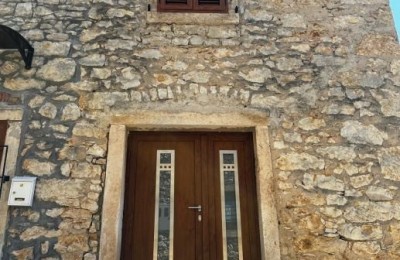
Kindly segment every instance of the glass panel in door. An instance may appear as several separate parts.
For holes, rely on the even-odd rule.
[[[220,172],[221,194],[222,225],[223,247],[223,260],[242,260],[243,258],[241,230],[240,202],[239,197],[238,167],[237,158],[237,150],[220,150]]]
[[[173,259],[173,233],[174,211],[174,172],[175,154],[173,150],[157,150],[157,157],[156,180],[155,225],[153,260],[166,260]]]

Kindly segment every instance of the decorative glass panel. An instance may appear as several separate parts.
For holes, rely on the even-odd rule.
[[[223,154],[223,164],[231,165],[234,164],[234,155],[232,154]]]
[[[160,153],[160,164],[171,164],[171,153]]]
[[[155,219],[154,245],[153,254],[153,260],[165,260],[172,259],[173,255],[173,227],[174,185],[174,150],[159,150],[157,153],[156,187]]]
[[[241,234],[240,208],[238,174],[237,157],[237,151],[232,151],[220,150],[220,172],[221,194],[222,223],[223,237],[223,254],[224,260],[242,260],[243,258]]]

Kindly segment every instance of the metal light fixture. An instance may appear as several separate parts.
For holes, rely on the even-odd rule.
[[[34,53],[34,49],[24,37],[20,34],[14,30],[6,26],[2,25],[0,25],[0,49],[17,49],[20,53],[25,63],[25,67],[26,69],[30,69],[32,64],[32,61]]]

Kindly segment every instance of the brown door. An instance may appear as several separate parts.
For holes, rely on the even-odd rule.
[[[0,164],[3,157],[3,151],[6,149],[3,147],[5,144],[5,142],[6,134],[8,126],[8,122],[3,120],[0,120]]]
[[[248,133],[186,133],[164,132],[132,132],[128,140],[128,150],[125,195],[122,248],[121,258],[139,260],[162,259],[192,260],[213,259],[260,259],[260,249],[254,167],[254,158],[252,148],[252,135]]]

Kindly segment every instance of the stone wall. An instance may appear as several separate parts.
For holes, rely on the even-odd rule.
[[[19,106],[24,108],[18,175],[29,175],[39,177],[33,208],[11,208],[5,246],[3,252],[5,259],[96,259],[99,246],[102,192],[104,184],[109,120],[112,115],[129,115],[137,110],[192,111],[206,114],[225,109],[257,109],[269,112],[271,149],[276,180],[276,198],[278,202],[282,259],[400,259],[400,198],[399,194],[400,144],[398,133],[400,122],[400,48],[394,38],[394,31],[387,0],[239,0],[239,23],[188,24],[184,22],[150,23],[147,18],[147,1],[103,0],[1,0],[0,5],[0,23],[18,30],[34,45],[36,52],[31,70],[25,70],[18,52],[0,51],[0,90],[7,99],[1,98],[0,107]]]

